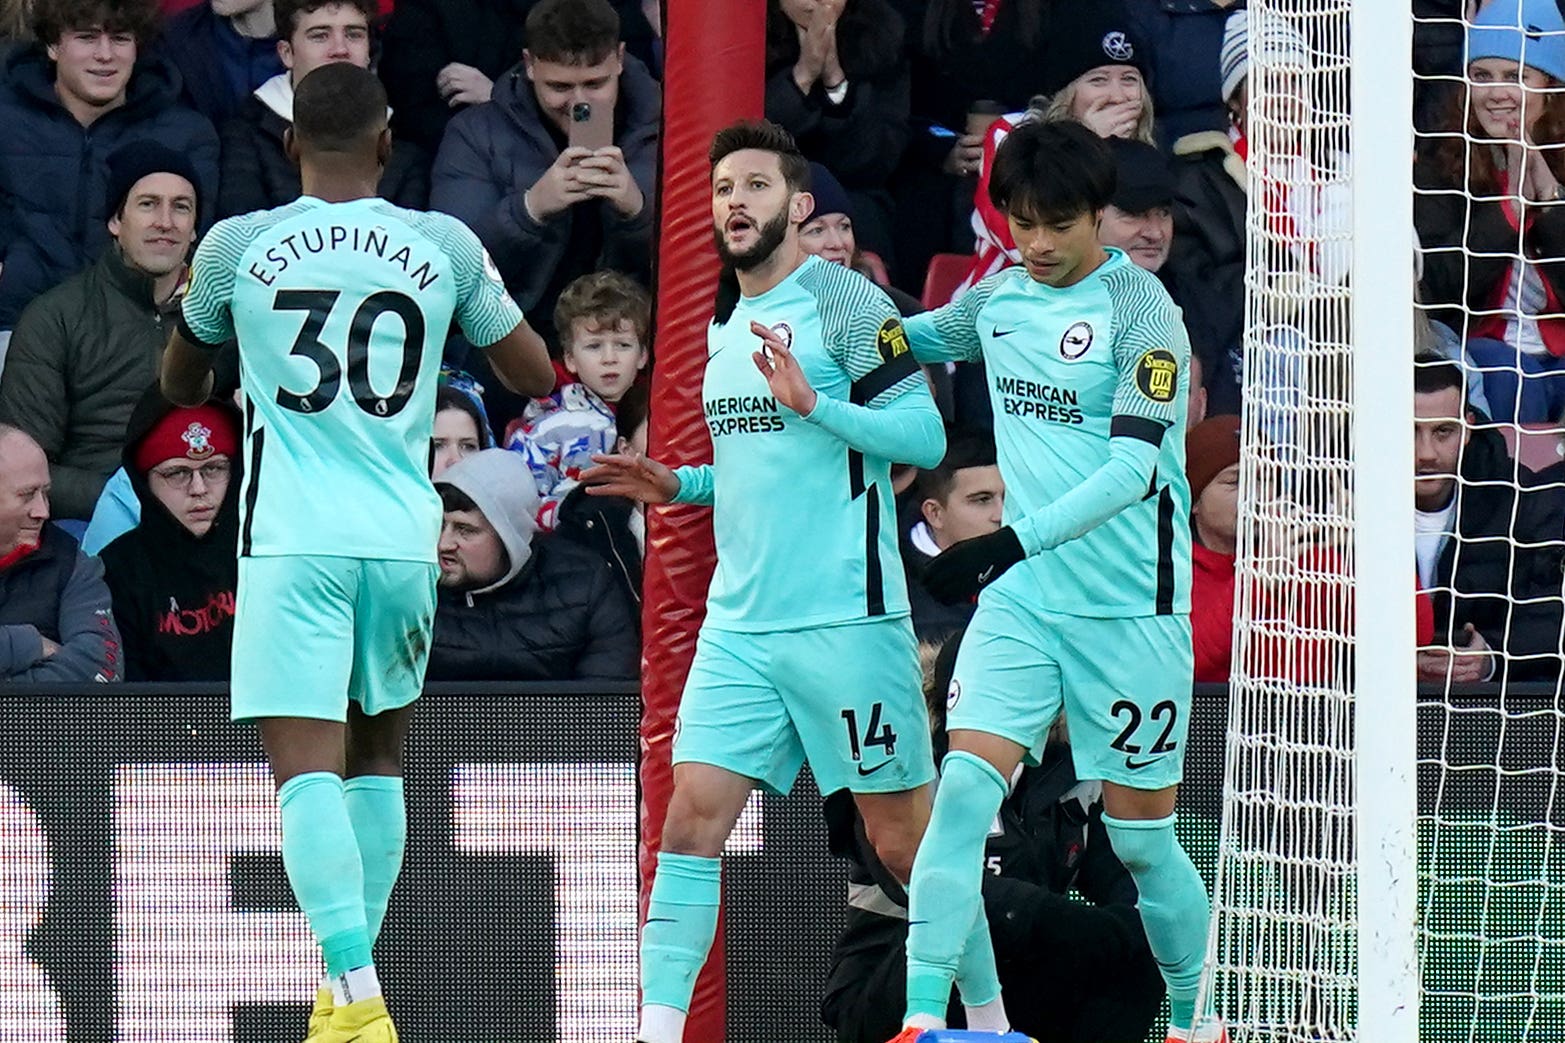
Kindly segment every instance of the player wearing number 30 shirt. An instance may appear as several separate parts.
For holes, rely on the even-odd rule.
[[[487,347],[498,375],[527,395],[550,391],[553,376],[542,344],[508,296],[476,237],[453,217],[402,210],[374,197],[390,144],[384,92],[372,74],[344,63],[314,70],[298,85],[290,149],[300,161],[305,196],[289,206],[226,220],[214,227],[196,252],[182,319],[164,359],[163,390],[175,401],[200,400],[210,387],[208,352],[237,337],[245,411],[245,461],[231,691],[233,718],[258,720],[282,804],[284,867],[324,953],[329,980],[318,993],[308,1039],[330,1043],[395,1041],[370,954],[400,865],[406,830],[400,769],[409,707],[422,688],[433,623],[441,504],[428,477],[438,367],[453,317],[472,343]]]

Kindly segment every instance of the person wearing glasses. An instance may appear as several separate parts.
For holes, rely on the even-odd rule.
[[[123,458],[124,470],[141,505],[139,522],[100,551],[116,620],[120,623],[126,677],[140,681],[220,681],[228,679],[237,581],[238,496],[230,493],[239,486],[241,416],[229,402],[216,400],[194,408],[171,406],[154,386],[133,413]]]

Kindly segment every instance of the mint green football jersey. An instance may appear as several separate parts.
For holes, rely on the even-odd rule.
[[[1004,521],[1010,525],[1062,497],[1108,461],[1111,437],[1138,437],[1160,447],[1155,472],[1144,498],[1080,537],[1032,555],[992,584],[995,591],[1050,612],[1104,618],[1188,613],[1190,609],[1190,495],[1184,464],[1190,346],[1179,310],[1155,277],[1112,248],[1106,262],[1076,285],[1057,289],[1033,281],[1022,266],[1009,268],[986,278],[949,306],[908,319],[907,333],[919,361],[953,360],[985,363],[999,463],[1005,484]]]
[[[401,209],[376,198],[333,204],[305,196],[292,204],[221,221],[196,249],[180,327],[190,341],[212,347],[237,336],[246,413],[240,555],[315,555],[434,562],[442,511],[428,474],[439,364],[454,317],[471,343],[487,347],[511,333],[523,319],[476,236],[452,216]]]
[[[910,614],[905,577],[898,550],[889,460],[871,458],[777,402],[752,357],[762,344],[749,325],[754,320],[779,332],[818,395],[875,408],[908,394],[929,396],[927,385],[907,345],[899,315],[886,293],[860,274],[812,256],[765,295],[742,298],[727,321],[710,325],[702,404],[713,444],[712,496],[717,563],[707,602],[706,627],[747,632],[788,629]]]

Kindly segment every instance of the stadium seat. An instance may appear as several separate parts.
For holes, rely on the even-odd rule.
[[[922,295],[922,304],[925,309],[937,308],[949,302],[955,290],[967,275],[973,265],[973,256],[964,254],[937,254],[932,257],[927,270]]]

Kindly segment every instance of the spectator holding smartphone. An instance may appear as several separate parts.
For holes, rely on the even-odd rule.
[[[431,206],[459,217],[476,232],[499,268],[508,290],[529,315],[550,316],[561,291],[577,277],[607,267],[645,280],[650,274],[654,186],[661,100],[659,87],[640,60],[625,55],[618,16],[607,0],[543,0],[528,14],[522,62],[495,82],[490,103],[460,112],[450,123],[434,167]],[[587,114],[613,113],[611,145],[593,150],[572,143],[573,112],[585,103]],[[539,329],[553,346],[559,340],[545,324]]]

